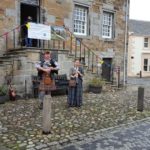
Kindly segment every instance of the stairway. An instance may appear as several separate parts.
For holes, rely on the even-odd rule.
[[[19,46],[18,44],[16,47],[15,43],[10,49],[10,46],[0,58],[1,66],[0,64],[1,71],[4,67],[7,73],[2,72],[4,73],[3,74],[0,79],[1,84],[3,82],[7,83],[5,82],[7,81],[3,79],[6,78],[6,74],[12,80],[12,84],[14,84],[17,91],[20,96],[23,97],[27,94],[31,94],[32,92],[32,83],[31,79],[32,75],[37,75],[37,71],[34,66],[34,63],[40,60],[42,51],[47,50],[51,51],[52,55],[56,56],[56,61],[58,58],[58,62],[60,65],[60,69],[59,74],[65,74],[69,75],[69,70],[73,65],[74,58],[75,59],[80,59],[82,63],[86,73],[84,80],[85,85],[91,77],[98,75],[100,76],[100,68],[97,67],[97,63],[100,58],[91,50],[85,45],[81,39],[77,38],[66,28],[64,28],[64,29],[68,35],[66,36],[70,38],[68,38],[64,41],[60,40],[56,40],[46,41],[40,46],[42,47],[31,47],[31,48]],[[8,41],[6,43],[9,45]],[[9,46],[4,46],[7,47]],[[26,91],[27,93],[24,92]]]

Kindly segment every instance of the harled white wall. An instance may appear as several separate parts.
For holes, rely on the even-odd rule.
[[[150,76],[150,72],[146,72],[143,70],[143,66],[144,58],[150,58],[150,42],[149,43],[149,47],[148,48],[144,48],[144,36],[139,36],[129,35],[129,39],[128,52],[128,76],[137,76],[137,75],[139,76],[140,71],[142,71],[142,75],[143,77],[146,76]],[[150,39],[149,37],[149,42],[150,40]],[[132,57],[134,58],[131,58]]]

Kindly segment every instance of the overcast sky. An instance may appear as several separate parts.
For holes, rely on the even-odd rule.
[[[150,21],[150,0],[130,0],[130,19],[134,19],[141,20]]]

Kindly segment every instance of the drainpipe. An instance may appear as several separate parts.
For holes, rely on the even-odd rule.
[[[128,22],[129,12],[128,14],[129,10],[129,0],[126,0],[126,6],[125,15],[126,13],[125,18],[125,36],[124,51],[124,69],[123,78],[123,82],[124,86],[125,86],[127,78],[127,54],[128,46],[127,48],[128,36]]]

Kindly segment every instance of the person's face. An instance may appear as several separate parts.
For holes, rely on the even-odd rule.
[[[44,59],[48,60],[49,59],[51,58],[50,54],[44,54]]]
[[[80,65],[80,61],[78,60],[76,60],[74,64],[75,64],[76,67],[79,67]]]

